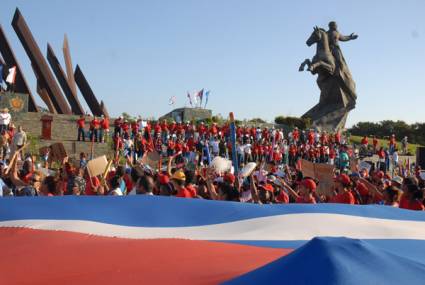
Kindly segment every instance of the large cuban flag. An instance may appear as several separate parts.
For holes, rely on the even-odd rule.
[[[219,283],[242,284],[425,284],[425,213],[377,205],[359,206],[328,204],[306,205],[261,205],[149,196],[105,197],[72,197],[0,198],[0,284],[215,284]]]

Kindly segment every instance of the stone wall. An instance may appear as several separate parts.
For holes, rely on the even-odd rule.
[[[69,156],[73,157],[78,156],[80,152],[90,153],[91,149],[91,142],[76,142],[77,134],[77,129],[76,120],[80,117],[76,115],[67,115],[44,113],[39,113],[25,112],[23,113],[16,113],[12,115],[12,120],[15,126],[21,125],[26,132],[36,139],[37,147],[48,146],[56,142],[62,142]],[[42,126],[41,117],[47,114],[53,117],[52,126],[52,140],[42,140],[41,137]],[[105,143],[104,144],[96,143],[94,145],[94,150],[95,156],[106,154],[111,154],[111,150],[109,145]],[[89,129],[89,118],[87,118],[86,129]]]
[[[177,108],[179,109],[174,109],[174,110],[159,118],[159,120],[168,119],[172,119],[176,121],[177,122],[183,122],[195,120],[200,120],[213,117],[212,116],[212,111],[208,109],[196,108]]]
[[[76,120],[80,117],[73,115],[65,115],[45,113],[36,113],[29,112],[25,113],[18,113],[14,114],[12,119],[16,128],[18,125],[22,125],[25,131],[35,137],[40,138],[41,136],[41,125],[42,127],[41,118],[42,116],[47,114],[53,117],[52,126],[52,140],[75,140],[77,135],[77,131]],[[87,126],[88,129],[88,123]]]

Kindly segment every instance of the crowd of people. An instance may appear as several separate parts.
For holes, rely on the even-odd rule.
[[[359,147],[352,147],[348,137],[338,132],[334,133],[320,132],[313,129],[305,130],[294,129],[290,130],[249,126],[239,126],[235,128],[235,145],[232,144],[230,123],[180,123],[163,121],[149,122],[140,120],[128,121],[121,116],[113,121],[113,131],[109,133],[109,118],[93,118],[87,131],[85,127],[86,119],[82,116],[78,121],[78,140],[83,140],[88,136],[92,142],[104,142],[111,137],[114,155],[112,165],[104,175],[90,177],[87,168],[87,156],[82,153],[77,164],[66,157],[56,171],[47,172],[38,166],[33,157],[13,153],[0,165],[2,175],[1,184],[2,196],[121,195],[156,195],[265,204],[274,203],[321,203],[380,204],[414,210],[423,210],[425,185],[420,168],[403,167],[399,161],[394,159],[397,149],[396,136],[391,136],[387,145],[380,145],[376,138],[370,146],[366,136]],[[318,191],[321,180],[303,175],[302,160],[334,166],[334,183],[325,191]],[[377,163],[370,162],[370,167],[362,167],[358,162],[353,166],[353,161],[358,161],[359,151],[363,148],[370,150],[379,157]],[[216,167],[214,162],[217,157],[230,162],[231,167],[224,170]],[[149,164],[145,158],[155,153],[159,160]],[[14,151],[19,153],[21,144]],[[247,172],[247,165],[254,167]]]

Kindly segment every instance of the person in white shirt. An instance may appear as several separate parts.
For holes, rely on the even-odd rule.
[[[27,142],[27,136],[25,130],[24,132],[22,126],[18,126],[18,129],[16,133],[14,134],[13,139],[13,145],[17,148],[19,149],[20,148]]]
[[[211,139],[210,144],[212,151],[213,157],[215,157],[219,155],[219,142],[215,137]]]
[[[245,164],[252,161],[253,160],[252,157],[252,146],[248,140],[247,143],[243,145],[244,153]]]
[[[8,108],[4,108],[0,110],[0,133],[9,129],[9,125],[12,119],[10,114]]]
[[[393,155],[392,154],[393,166],[395,168],[397,168],[399,164],[399,158],[398,151],[399,150],[395,149]]]

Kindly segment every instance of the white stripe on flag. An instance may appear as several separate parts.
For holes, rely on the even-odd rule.
[[[317,236],[358,238],[363,239],[412,239],[425,240],[425,222],[373,218],[336,214],[302,213],[300,214],[290,214],[264,217],[218,224],[200,226],[178,227],[149,227],[123,226],[83,220],[16,220],[0,222],[0,227],[21,227],[44,230],[60,230],[101,236],[140,239],[175,238],[198,240],[263,240],[267,241],[278,240],[286,241],[301,240],[309,240]]]

